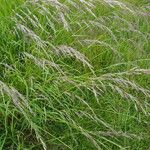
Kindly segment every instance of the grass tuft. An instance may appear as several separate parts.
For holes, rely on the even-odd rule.
[[[0,67],[0,131],[0,149],[28,150],[33,149],[55,150],[59,149],[66,150],[82,150],[86,149],[91,150],[113,150],[125,149],[132,150],[145,150],[149,149],[150,133],[149,125],[150,113],[150,92],[149,87],[150,83],[149,74],[150,74],[149,43],[150,36],[149,15],[149,3],[144,1],[112,0],[30,0],[23,1],[21,0],[0,0],[1,5],[0,8]]]

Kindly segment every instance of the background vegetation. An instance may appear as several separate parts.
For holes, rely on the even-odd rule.
[[[150,64],[150,5],[148,0],[44,0],[0,0],[0,149],[9,150],[69,150],[97,150],[117,150],[121,149],[134,150],[148,150],[150,146],[150,72],[149,68]]]

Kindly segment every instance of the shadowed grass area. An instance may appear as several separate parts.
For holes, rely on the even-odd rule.
[[[26,150],[69,150],[67,149],[76,150],[118,150],[122,149],[133,150],[149,150],[150,132],[150,77],[150,51],[149,34],[150,32],[149,3],[141,0],[137,1],[121,0],[64,0],[29,0],[25,1],[19,0],[0,0],[0,37],[0,134],[0,149]]]

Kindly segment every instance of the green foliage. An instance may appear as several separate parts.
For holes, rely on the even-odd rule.
[[[0,149],[25,150],[69,150],[97,150],[117,150],[121,149],[134,150],[145,150],[149,149],[150,133],[150,92],[149,88],[150,82],[150,71],[149,67],[150,63],[150,54],[149,50],[150,46],[149,39],[150,28],[149,9],[148,3],[141,0],[135,1],[123,0],[125,1],[113,0],[39,0],[29,0],[25,1],[19,0],[0,0],[0,87]]]

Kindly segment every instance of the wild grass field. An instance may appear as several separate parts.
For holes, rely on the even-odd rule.
[[[0,0],[0,150],[150,150],[150,41],[150,0]]]

